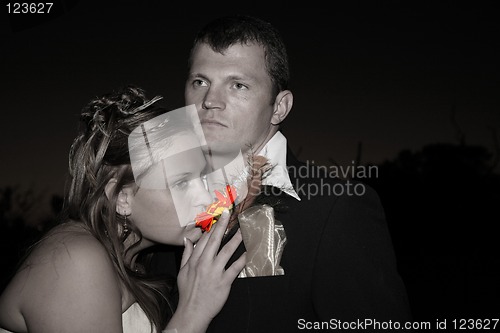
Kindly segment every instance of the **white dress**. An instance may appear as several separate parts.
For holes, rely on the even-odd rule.
[[[133,303],[122,315],[123,333],[151,333],[151,326],[150,322],[145,313],[139,305],[138,303]],[[1,328],[0,328],[0,333],[14,333]],[[154,330],[152,332],[156,333],[158,331]]]
[[[151,324],[145,313],[137,302],[131,305],[122,315],[122,324],[124,333],[149,333],[153,332],[155,333],[157,332],[154,328],[151,332]]]

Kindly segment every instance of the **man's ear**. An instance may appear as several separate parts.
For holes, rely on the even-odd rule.
[[[284,121],[287,116],[292,108],[293,104],[293,96],[292,92],[288,90],[285,90],[280,92],[277,96],[275,100],[273,115],[271,121],[271,125],[279,125],[283,121]]]
[[[131,201],[133,197],[132,188],[130,187],[123,187],[118,194],[116,201],[116,212],[121,215],[125,215],[127,216],[131,214]],[[107,197],[109,201],[112,197],[117,185],[117,181],[114,177],[107,182],[105,189],[106,198]]]

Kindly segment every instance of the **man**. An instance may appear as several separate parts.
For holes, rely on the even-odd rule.
[[[374,327],[364,327],[365,320],[375,320],[381,323],[409,321],[411,318],[404,285],[397,271],[395,258],[382,207],[376,192],[363,184],[363,194],[349,194],[348,182],[330,177],[319,177],[313,168],[297,161],[287,146],[286,138],[279,130],[279,126],[288,115],[293,106],[293,94],[288,88],[289,73],[286,49],[278,32],[268,23],[252,17],[237,16],[221,18],[210,23],[198,33],[190,54],[188,79],[185,88],[186,105],[196,105],[206,139],[212,155],[224,154],[228,143],[237,144],[245,153],[252,152],[267,157],[273,167],[265,179],[265,199],[283,208],[275,210],[275,218],[283,224],[287,239],[280,264],[285,274],[239,278],[234,282],[227,303],[209,327],[208,332],[288,332],[314,328],[328,328],[369,329]],[[306,191],[315,188],[316,194]]]

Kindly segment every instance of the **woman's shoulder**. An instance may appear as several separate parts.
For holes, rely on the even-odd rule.
[[[0,300],[0,310],[7,309],[15,315],[18,310],[24,316],[34,312],[38,315],[43,312],[58,311],[63,310],[69,299],[73,303],[93,302],[92,298],[103,296],[117,302],[121,309],[121,297],[119,280],[110,257],[105,248],[93,235],[76,222],[70,222],[57,226],[52,230],[35,246],[5,290]],[[0,322],[4,320],[0,316]]]
[[[87,271],[97,265],[112,265],[111,260],[104,246],[84,227],[82,223],[74,222],[67,222],[56,227],[47,233],[47,234],[34,248],[21,267],[21,269],[40,270],[42,273],[45,269],[54,270],[63,270],[69,272],[83,268]]]

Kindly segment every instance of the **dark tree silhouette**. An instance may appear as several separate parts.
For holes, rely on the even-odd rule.
[[[414,314],[417,319],[431,319],[447,317],[483,318],[500,313],[500,267],[498,233],[500,213],[497,207],[500,200],[500,176],[492,171],[491,165],[492,155],[484,147],[461,144],[431,144],[414,153],[408,150],[401,151],[395,159],[386,161],[379,166],[379,178],[362,180],[377,189],[386,210],[387,219],[398,258],[400,271],[406,283]]]
[[[62,207],[62,198],[56,195],[52,196],[52,203],[51,212],[47,215],[40,215],[40,202],[42,202],[43,194],[37,192],[31,188],[27,190],[23,190],[18,187],[12,187],[8,186],[0,189],[0,264],[2,267],[0,278],[0,291],[2,291],[15,271],[17,266],[29,247],[39,239],[43,233],[56,223],[57,217]]]

